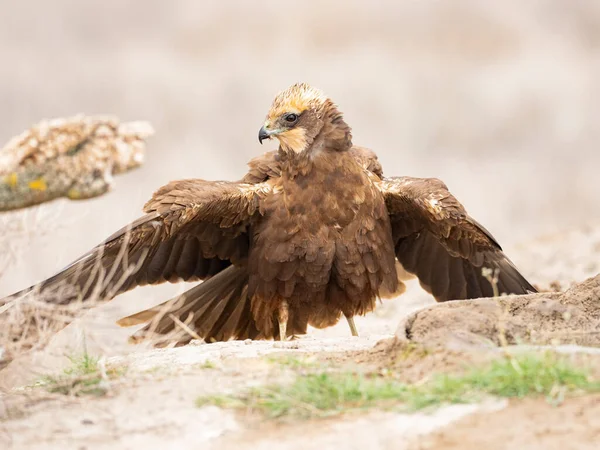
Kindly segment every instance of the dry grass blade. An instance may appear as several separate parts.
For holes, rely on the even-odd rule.
[[[129,240],[125,239],[115,265],[107,272],[102,270],[101,254],[97,259],[82,292],[92,289],[93,295],[89,300],[81,301],[82,291],[75,286],[70,285],[67,280],[59,285],[41,292],[37,288],[17,298],[8,298],[3,304],[0,300],[0,369],[22,354],[34,350],[42,349],[55,334],[90,309],[111,298],[131,274],[136,272],[145,259],[145,253],[137,264],[128,264],[127,247]],[[0,259],[0,268],[15,262],[19,254],[5,253]],[[14,235],[18,238],[26,238],[25,228],[15,225]],[[29,210],[17,213],[8,213],[12,216],[19,215],[27,219]],[[10,239],[1,239],[0,249],[9,246]],[[122,267],[122,273],[117,277],[117,265]],[[108,291],[105,298],[98,295],[104,291]],[[14,224],[20,224],[16,220]]]
[[[43,348],[53,336],[85,311],[88,307],[79,303],[64,305],[57,305],[45,302],[32,297],[27,297],[14,300],[0,307],[0,340],[1,346],[0,369],[17,356],[29,351]]]

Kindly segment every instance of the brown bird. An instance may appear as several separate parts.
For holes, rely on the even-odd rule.
[[[358,335],[352,317],[374,310],[377,298],[395,296],[406,290],[402,281],[412,274],[439,301],[536,292],[534,288],[518,271],[489,232],[469,216],[440,180],[403,177],[383,178],[381,166],[372,150],[352,146],[351,131],[336,105],[320,91],[302,83],[291,86],[276,97],[259,134],[259,141],[276,137],[280,148],[250,161],[248,172],[239,182],[192,180],[174,181],[158,190],[144,208],[145,215],[121,230],[56,275],[27,290],[45,293],[58,304],[78,299],[109,299],[136,286],[180,281],[208,280],[166,303],[120,320],[120,325],[148,324],[136,335],[170,334],[170,342],[185,343],[194,337],[216,342],[232,339],[279,339],[306,333],[308,325],[320,328],[331,326],[345,315],[353,335]],[[486,268],[496,274],[495,284],[489,281]]]

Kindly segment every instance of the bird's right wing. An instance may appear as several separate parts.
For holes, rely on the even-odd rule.
[[[247,233],[250,223],[259,212],[259,199],[271,192],[270,182],[258,183],[211,182],[195,179],[172,182],[158,190],[144,208],[146,215],[115,233],[105,241],[52,277],[10,297],[10,299],[30,291],[40,291],[44,300],[62,304],[78,299],[85,300],[92,298],[100,300],[109,300],[120,293],[141,285],[169,282],[203,280],[208,278],[232,264],[244,264],[248,254],[249,240]]]
[[[275,150],[263,154],[253,158],[247,163],[249,168],[248,172],[241,181],[245,183],[257,183],[264,182],[271,178],[277,178],[281,176],[281,163],[278,152]]]

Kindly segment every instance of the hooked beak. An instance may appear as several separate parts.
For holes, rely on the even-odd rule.
[[[270,139],[273,134],[275,134],[273,130],[267,130],[263,125],[259,131],[258,137],[260,145],[261,143],[262,145],[262,141],[266,139]]]

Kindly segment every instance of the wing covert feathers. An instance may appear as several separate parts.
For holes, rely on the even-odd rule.
[[[57,274],[45,281],[12,296],[17,296],[30,291],[39,291],[47,301],[64,304],[76,300],[107,300],[136,286],[169,282],[202,280],[211,277],[230,265],[243,263],[248,255],[248,237],[246,233],[252,215],[257,212],[258,196],[268,193],[269,185],[223,182],[211,182],[200,180],[184,180],[170,183],[158,190],[144,208],[147,214],[119,231]]]
[[[464,208],[448,190],[445,184],[437,179],[423,179],[408,177],[383,178],[380,187],[385,196],[392,227],[396,256],[406,271],[414,274],[419,278],[421,285],[439,301],[484,297],[492,297],[494,293],[489,274],[483,274],[487,267],[496,278],[498,294],[523,294],[537,290],[521,275],[514,265],[504,254],[499,244],[487,230],[468,215]]]

